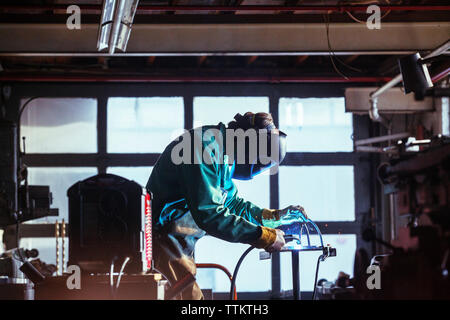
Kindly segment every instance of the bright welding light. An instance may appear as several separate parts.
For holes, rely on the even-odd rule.
[[[282,229],[281,226],[289,226],[298,223],[305,223],[307,220],[302,211],[289,209],[288,211],[281,219],[277,220],[265,220],[264,222],[264,226],[271,228],[277,228]]]

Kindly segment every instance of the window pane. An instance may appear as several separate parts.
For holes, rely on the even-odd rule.
[[[337,249],[337,257],[331,257],[320,263],[319,269],[318,280],[322,279],[326,279],[334,282],[337,278],[340,271],[347,273],[352,277],[353,273],[354,256],[356,249],[356,235],[323,235],[324,244],[329,244]],[[317,261],[322,252],[319,251],[315,252],[300,252],[300,287],[302,292],[307,291],[313,291],[314,285],[314,279]],[[282,290],[292,290],[292,265],[291,254],[287,252],[280,253],[281,267],[281,282]],[[311,238],[311,243],[319,244],[319,237],[314,235]]]
[[[249,246],[248,244],[231,243],[209,236],[205,236],[197,242],[195,254],[196,263],[217,263],[227,268],[232,273],[240,257]],[[245,259],[240,268],[236,283],[236,288],[238,292],[244,292],[267,291],[271,290],[271,264],[270,260],[259,260],[259,250],[255,249],[250,252]],[[222,271],[215,269],[198,269],[196,278],[200,287],[204,289],[212,289],[216,292],[229,292],[230,288],[230,281],[226,275]]]
[[[162,152],[171,141],[183,132],[184,124],[184,103],[182,97],[164,97],[134,98],[120,97],[120,98],[108,98],[107,122],[108,132],[108,144],[107,151],[113,153],[139,153],[154,152],[158,153]]]
[[[97,169],[89,167],[83,168],[70,167],[68,168],[28,168],[29,185],[49,185],[53,198],[52,208],[59,208],[59,217],[46,217],[30,221],[29,223],[40,223],[49,222],[53,223],[57,220],[65,219],[65,221],[68,221],[68,203],[67,190],[74,184],[80,181],[97,174]]]
[[[21,137],[26,136],[26,152],[31,153],[93,153],[97,152],[97,100],[86,98],[38,98],[29,103],[23,113],[21,119]],[[22,105],[29,99],[22,99],[21,104]]]
[[[234,119],[234,116],[238,113],[244,114],[246,112],[269,112],[269,101],[268,97],[195,97],[193,101],[194,115],[194,127],[198,127],[204,125],[214,125],[220,122],[226,124]]]
[[[145,187],[152,171],[153,167],[108,167],[107,169],[107,173],[109,173],[117,175],[136,182],[142,186]]]
[[[251,180],[233,180],[238,190],[238,196],[244,200],[249,201],[258,206],[262,208],[270,208],[270,171],[266,171],[256,176]]]
[[[314,221],[355,221],[354,179],[353,166],[310,166],[294,167],[280,166],[279,171],[280,195],[280,209],[292,205],[300,205],[304,207],[309,217]]]
[[[345,113],[345,98],[309,98],[305,99],[297,98],[280,98],[279,104],[280,129],[288,135],[287,146],[288,152],[324,152],[353,151],[352,130],[352,117],[351,113]]]

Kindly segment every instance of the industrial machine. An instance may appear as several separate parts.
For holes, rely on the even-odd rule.
[[[99,174],[78,182],[71,186],[67,192],[69,203],[69,254],[68,269],[72,267],[80,272],[80,284],[77,290],[70,289],[66,285],[73,275],[69,271],[59,276],[49,278],[36,286],[36,299],[63,299],[67,300],[90,299],[148,299],[152,300],[163,299],[169,295],[165,290],[166,280],[162,280],[162,274],[151,272],[152,262],[152,250],[151,197],[142,186],[135,182],[113,174]]]
[[[143,188],[135,182],[113,174],[100,174],[78,182],[68,189],[69,205],[69,265],[78,265],[83,271],[93,273],[107,273],[110,269],[114,272],[114,265],[121,262],[125,271],[131,273],[138,273],[145,272],[151,265],[151,224],[151,219],[148,202],[149,196]]]
[[[21,160],[24,153],[19,151],[18,129],[16,123],[4,119],[0,119],[0,148],[2,151],[0,154],[0,227],[4,227],[10,225],[47,216],[58,216],[58,209],[50,208],[52,201],[52,195],[48,186],[32,186],[28,184],[28,180],[27,167],[23,164]]]
[[[384,185],[385,194],[393,194],[395,204],[398,235],[389,248],[392,254],[384,258],[380,265],[383,271],[382,284],[383,297],[395,299],[400,298],[449,299],[450,281],[448,274],[450,245],[450,140],[445,137],[437,137],[429,140],[429,143],[420,147],[420,151],[415,153],[402,151],[398,157],[379,167],[379,176]]]
[[[4,280],[16,280],[22,278],[20,268],[22,265],[22,258],[35,258],[38,256],[39,252],[35,249],[30,250],[20,249],[15,248],[7,251],[0,255],[0,277]]]
[[[413,151],[404,143],[399,144],[397,156],[382,164],[378,170],[379,179],[383,184],[384,193],[393,197],[394,210],[392,226],[397,235],[390,243],[377,237],[373,229],[368,226],[361,235],[365,241],[377,242],[382,253],[370,258],[362,247],[356,251],[353,277],[343,274],[339,275],[335,283],[321,283],[321,292],[330,299],[449,299],[450,285],[449,271],[450,265],[450,192],[450,140],[445,137],[434,137],[421,144],[418,151]],[[370,275],[366,271],[369,266],[377,266],[380,271],[380,286],[376,291],[367,287],[367,280]]]
[[[26,165],[21,161],[25,152],[25,138],[22,153],[19,143],[19,135],[20,114],[16,123],[5,118],[0,119],[0,167],[0,228],[5,228],[11,225],[15,225],[16,243],[17,248],[11,248],[0,257],[0,292],[15,292],[9,298],[28,299],[33,298],[33,283],[37,283],[43,280],[45,276],[53,273],[52,268],[38,259],[29,261],[30,258],[36,258],[38,254],[37,250],[25,250],[19,247],[20,231],[20,223],[47,216],[58,216],[58,209],[50,208],[53,199],[49,186],[28,185],[28,173]],[[21,114],[27,103],[21,109]]]

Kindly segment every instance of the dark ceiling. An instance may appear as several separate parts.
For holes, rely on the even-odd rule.
[[[285,79],[302,77],[314,79],[314,77],[369,79],[373,82],[383,81],[398,74],[397,55],[348,54],[339,56],[323,55],[236,55],[158,56],[82,57],[60,56],[49,57],[13,56],[0,56],[0,75],[11,74],[28,77],[62,75],[77,77],[94,77],[107,75],[121,77],[153,76],[157,78],[201,79],[235,77],[251,79]],[[147,23],[275,23],[279,22],[288,23],[324,23],[326,18],[331,22],[352,22],[364,13],[358,6],[366,6],[371,3],[377,3],[383,7],[383,21],[398,22],[450,21],[449,7],[439,10],[416,10],[433,6],[445,6],[449,4],[448,0],[412,1],[355,1],[239,0],[140,0],[134,24]],[[0,23],[60,23],[66,21],[65,10],[68,4],[78,4],[86,14],[83,18],[84,22],[98,23],[100,19],[102,0],[48,0],[15,0],[0,2]],[[432,74],[439,74],[450,67],[448,60],[433,65]],[[250,6],[259,6],[259,11],[249,11]],[[324,6],[323,12],[317,10],[317,6]],[[316,7],[314,11],[307,11],[312,6]],[[352,11],[351,6],[357,6]]]

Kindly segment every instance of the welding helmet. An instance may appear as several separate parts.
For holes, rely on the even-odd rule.
[[[233,156],[234,160],[231,170],[233,179],[246,180],[250,180],[256,175],[270,168],[277,168],[284,158],[286,154],[286,134],[276,128],[273,122],[271,115],[266,113],[259,113],[255,114],[248,111],[245,115],[238,114],[233,118],[236,120],[229,123],[228,128],[234,130],[234,152]]]

